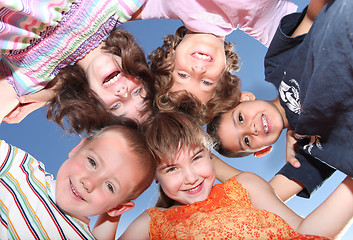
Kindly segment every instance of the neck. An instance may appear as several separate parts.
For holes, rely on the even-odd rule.
[[[285,110],[280,103],[279,97],[275,98],[275,99],[271,101],[278,110],[280,113],[282,117],[283,122],[284,126],[283,124],[283,129],[285,129],[289,127],[288,119],[287,118],[285,112]]]
[[[94,49],[93,49],[89,52],[81,59],[77,61],[77,65],[81,67],[85,72],[86,70],[93,59],[96,58],[97,55],[100,54],[101,50],[102,45],[103,47],[104,42],[102,42]]]

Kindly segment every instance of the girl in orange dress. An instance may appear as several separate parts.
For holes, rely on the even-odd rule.
[[[156,207],[147,210],[131,223],[131,224],[119,239],[264,239],[326,239],[335,237],[344,227],[353,215],[353,194],[350,189],[353,189],[353,179],[346,179],[324,203],[304,219],[299,216],[286,206],[277,196],[267,182],[255,174],[247,172],[242,172],[227,165],[222,161],[211,156],[208,139],[205,135],[202,127],[195,123],[189,116],[176,113],[159,113],[146,125],[146,133],[148,144],[157,159],[156,179],[160,185],[161,195]],[[214,184],[216,177],[216,171],[221,179],[229,179],[223,184]]]

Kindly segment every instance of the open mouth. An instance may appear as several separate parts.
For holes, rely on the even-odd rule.
[[[71,189],[75,196],[76,196],[80,199],[84,201],[86,200],[84,199],[77,193],[72,184],[70,180],[70,185]]]
[[[189,193],[196,193],[200,191],[202,187],[203,183],[203,182],[193,188],[185,190],[183,190]]]
[[[193,52],[192,56],[198,59],[205,61],[211,62],[213,60],[212,57],[204,53],[198,52],[194,53]]]
[[[270,133],[269,132],[269,129],[267,120],[265,116],[266,115],[262,115],[261,119],[262,117],[262,122],[263,128],[266,134]]]
[[[115,83],[123,74],[123,73],[119,71],[116,71],[112,73],[105,78],[103,82],[103,86],[106,87],[107,87]]]

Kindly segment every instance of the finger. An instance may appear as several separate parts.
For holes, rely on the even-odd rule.
[[[3,121],[9,124],[12,124],[19,123],[21,120],[18,119],[18,115],[20,112],[18,108],[15,109],[6,116],[3,119]]]
[[[302,165],[300,163],[295,157],[292,157],[288,159],[287,157],[287,162],[289,162],[293,167],[298,168]]]

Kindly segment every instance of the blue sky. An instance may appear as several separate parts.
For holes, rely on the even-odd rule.
[[[14,145],[28,152],[46,165],[46,171],[55,175],[60,165],[68,158],[68,153],[80,140],[79,136],[66,134],[62,129],[52,122],[46,120],[45,108],[38,110],[31,114],[19,124],[10,125],[5,123],[0,124],[0,132],[1,138]],[[242,90],[250,91],[254,93],[258,99],[271,100],[277,96],[276,90],[271,84],[264,81],[264,76],[263,59],[267,49],[257,41],[238,30],[226,37],[226,41],[231,41],[235,43],[236,49],[241,61],[241,69],[238,74],[242,80]],[[124,28],[135,36],[144,49],[146,54],[148,54],[162,43],[163,36],[174,33],[177,28],[183,24],[178,20],[145,20],[141,21],[136,21],[124,24]],[[285,162],[285,136],[282,135],[271,153],[264,157],[260,158],[255,158],[252,156],[236,159],[220,157],[228,163],[241,170],[255,172],[266,180],[269,181]],[[305,199],[297,197],[292,198],[287,204],[300,215],[304,217],[319,205],[334,189],[344,178],[344,174],[337,172],[309,199]],[[158,187],[154,184],[135,201],[137,207],[123,214],[118,230],[117,237],[121,234],[131,221],[147,208],[154,206],[158,196]],[[340,238],[346,240],[351,239],[353,235],[353,226]],[[297,0],[292,1],[298,5],[300,10],[307,5],[309,1]]]

